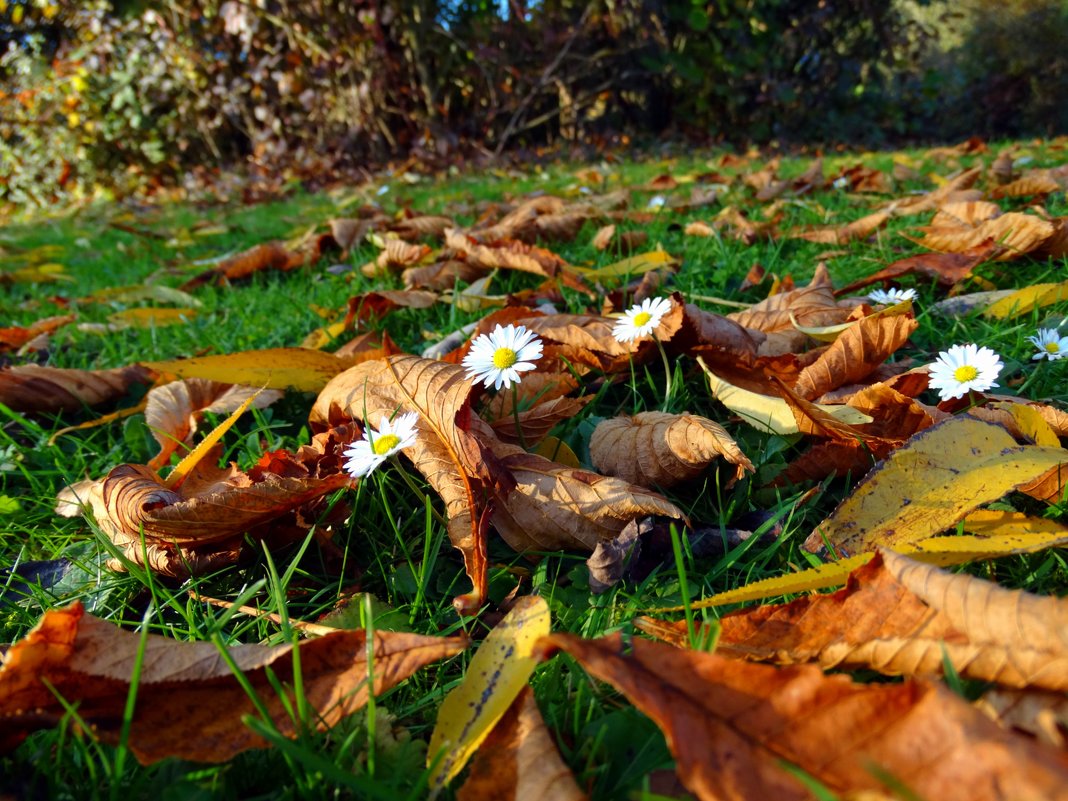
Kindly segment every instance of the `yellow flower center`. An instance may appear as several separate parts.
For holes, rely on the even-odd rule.
[[[394,448],[400,442],[400,438],[394,434],[385,434],[374,438],[372,449],[376,455],[385,455]]]
[[[646,324],[652,319],[652,315],[648,312],[643,311],[637,314],[633,318],[633,323],[635,327],[640,327]]]
[[[1050,353],[1060,353],[1060,347],[1058,342],[1048,342],[1044,347],[1045,350]]]
[[[958,382],[963,383],[973,380],[978,376],[978,370],[973,366],[965,365],[956,369],[953,375]]]
[[[501,369],[506,369],[512,367],[518,360],[517,353],[512,349],[505,347],[500,347],[493,353],[493,363],[496,368]]]

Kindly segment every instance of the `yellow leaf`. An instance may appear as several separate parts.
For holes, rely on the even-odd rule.
[[[314,330],[308,334],[302,342],[300,347],[309,349],[320,350],[324,347],[337,339],[346,329],[346,322],[342,320]]]
[[[184,323],[197,315],[196,310],[188,308],[184,309],[145,307],[120,311],[109,315],[108,319],[112,324],[140,328],[161,327]]]
[[[887,547],[898,550],[952,526],[981,505],[994,500],[1063,463],[1068,463],[1068,451],[1057,447],[1019,446],[1005,428],[965,416],[951,418],[919,433],[875,467],[832,515],[815,529],[803,546],[809,551],[817,551],[826,543],[846,555]]]
[[[336,375],[344,371],[350,365],[331,354],[307,348],[274,348],[179,360],[146,362],[142,364],[158,371],[172,373],[181,378],[203,378],[230,383],[236,383],[275,389],[292,389],[311,392],[320,390]]]
[[[1054,304],[1068,299],[1068,281],[1064,282],[1037,284],[1023,288],[992,304],[983,312],[984,316],[997,319],[1011,319],[1030,312],[1035,309]]]
[[[434,765],[429,782],[433,794],[458,774],[527,683],[538,662],[532,655],[537,639],[550,633],[550,618],[548,606],[541,597],[529,596],[518,600],[513,608],[490,633],[472,658],[463,681],[446,696],[440,708],[428,751],[428,765]]]
[[[781,435],[795,434],[800,431],[789,405],[784,399],[759,394],[733,385],[718,376],[709,369],[702,358],[698,357],[698,362],[707,375],[712,395],[734,413],[758,430]],[[872,422],[873,418],[848,405],[826,405],[816,404],[819,408],[844,423],[856,425]]]
[[[48,446],[53,445],[58,438],[74,431],[91,429],[109,424],[117,420],[131,416],[144,410],[147,403],[147,394],[137,405],[110,413],[96,419],[60,429],[51,434],[48,440]]]
[[[252,404],[260,394],[261,389],[250,396],[225,420],[209,433],[200,444],[188,454],[177,464],[164,483],[168,489],[175,489],[196,466],[222,438]]]
[[[46,263],[9,272],[0,273],[0,283],[12,282],[17,283],[22,282],[37,283],[73,282],[74,278],[66,273],[65,268],[62,264],[54,263]]]
[[[667,266],[675,266],[679,262],[664,250],[656,250],[626,258],[609,265],[594,269],[584,268],[577,268],[585,277],[596,279],[616,277],[624,277],[630,275],[638,275]]]
[[[981,511],[973,514],[964,523],[966,529],[987,532],[980,535],[960,535],[931,537],[893,550],[920,561],[943,567],[975,561],[1038,551],[1068,545],[1068,528],[1052,521],[1027,517],[1023,514]],[[770,597],[819,590],[844,584],[851,572],[872,559],[875,552],[867,552],[791,574],[765,579],[691,603],[689,609],[698,609],[765,599]],[[684,606],[652,610],[658,613],[684,611]],[[974,515],[977,522],[970,523]]]
[[[116,301],[129,303],[150,300],[162,303],[170,303],[182,305],[188,308],[199,308],[203,305],[201,301],[188,293],[168,286],[139,284],[135,285],[102,289],[83,299],[85,301]]]
[[[567,444],[558,438],[550,435],[543,438],[533,450],[534,453],[557,463],[577,469],[581,469],[581,464],[577,456]]]
[[[1037,445],[1055,448],[1060,446],[1059,438],[1037,408],[1023,403],[1015,403],[1007,402],[991,404],[993,407],[1010,413],[1023,434]]]

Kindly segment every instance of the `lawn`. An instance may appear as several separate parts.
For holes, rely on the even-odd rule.
[[[107,297],[115,287],[179,287],[225,259],[267,241],[304,242],[337,217],[445,215],[464,228],[492,222],[535,192],[577,204],[629,189],[616,219],[587,219],[574,235],[539,243],[573,266],[597,269],[661,247],[680,263],[660,294],[675,292],[702,309],[724,315],[761,301],[773,290],[805,285],[824,261],[835,287],[844,287],[898,260],[932,251],[912,241],[935,212],[894,213],[871,232],[830,242],[788,238],[788,232],[861,220],[892,201],[920,198],[975,165],[988,200],[1010,151],[1017,173],[1062,167],[1065,144],[1058,141],[862,154],[838,152],[823,157],[821,180],[811,179],[812,157],[789,157],[772,166],[766,156],[726,158],[723,153],[426,176],[405,173],[311,195],[297,189],[282,199],[251,205],[234,200],[99,203],[27,214],[0,229],[0,299],[8,327],[27,327],[49,316],[76,315],[37,350],[0,352],[6,363],[83,369],[301,345],[314,331],[344,318],[349,298],[372,290],[404,288],[399,270],[369,279],[361,269],[380,255],[373,236],[290,271],[264,270],[234,282],[213,280],[187,290],[197,305],[180,323],[108,328],[126,309],[190,305],[156,292]],[[823,559],[801,548],[806,537],[857,486],[860,474],[790,485],[773,483],[813,442],[808,436],[759,432],[715,399],[695,359],[656,357],[614,377],[590,372],[581,377],[591,401],[551,431],[590,470],[590,436],[599,421],[644,411],[687,412],[720,422],[753,464],[755,471],[736,483],[723,465],[664,493],[692,522],[692,534],[647,549],[643,569],[597,595],[591,591],[585,552],[515,552],[492,531],[488,541],[489,595],[480,617],[458,617],[452,601],[471,587],[458,551],[450,548],[440,500],[420,474],[399,461],[328,497],[332,508],[352,510],[333,522],[328,542],[313,531],[273,550],[249,541],[238,563],[185,580],[108,569],[114,550],[89,514],[62,518],[54,512],[57,492],[76,481],[103,478],[116,464],[147,464],[160,448],[140,412],[98,426],[61,430],[138,404],[145,386],[92,410],[52,415],[0,408],[0,641],[13,643],[30,631],[45,610],[80,600],[88,612],[127,628],[191,642],[282,644],[301,636],[292,621],[482,640],[510,593],[539,595],[548,603],[554,630],[592,638],[616,631],[635,637],[634,617],[819,564]],[[326,732],[306,731],[285,748],[247,751],[217,766],[171,758],[143,767],[124,748],[75,734],[76,710],[0,758],[0,787],[24,798],[293,798],[426,796],[426,749],[441,701],[462,679],[474,649],[425,668]],[[589,677],[571,658],[556,658],[539,666],[531,681],[542,715],[577,783],[595,799],[678,797],[671,754],[658,727],[610,687]],[[1064,326],[1068,308],[1064,300],[1011,317],[941,313],[933,307],[951,291],[925,274],[908,274],[893,285],[916,288],[915,331],[888,362],[922,366],[952,345],[973,342],[996,350],[1004,364],[997,391],[1068,409],[1068,361],[1034,361],[1030,337],[1041,327]],[[247,471],[275,450],[294,452],[313,441],[308,418],[316,393],[291,391],[269,407],[251,409],[224,436],[221,462]],[[402,351],[417,354],[496,308],[472,308],[455,294],[452,301],[370,317],[318,344],[328,351],[367,331],[386,332]],[[1068,591],[1064,551],[1052,549],[957,567],[1011,589],[1058,596]],[[1064,257],[985,261],[953,286],[952,294],[1020,288],[1068,279]],[[563,286],[554,307],[561,313],[600,314],[605,296],[618,290],[614,312],[624,310],[639,274],[588,280],[594,296]],[[1054,218],[1068,214],[1063,182],[1056,191],[997,198],[1001,210]],[[992,506],[1064,523],[1068,506],[1010,493]],[[497,297],[532,289],[544,279],[519,270],[499,270],[484,295]],[[594,247],[594,234],[607,222],[648,237],[632,251]],[[728,212],[731,207],[773,227],[773,236],[746,235]],[[964,679],[950,682],[971,699],[982,693],[986,683]],[[712,620],[735,606],[695,609],[698,620]],[[197,439],[228,415],[208,412]],[[440,236],[420,240],[439,249]]]

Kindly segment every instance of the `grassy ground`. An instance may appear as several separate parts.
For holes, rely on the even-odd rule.
[[[188,592],[195,584],[204,595],[248,603],[301,620],[317,620],[344,599],[365,591],[375,597],[376,626],[442,635],[464,628],[478,639],[484,632],[477,623],[458,621],[450,601],[469,587],[460,562],[440,527],[393,469],[378,472],[357,490],[347,535],[334,540],[346,557],[340,572],[312,542],[182,585],[106,570],[106,554],[89,521],[54,516],[54,494],[72,480],[101,477],[119,462],[144,463],[156,450],[142,416],[48,440],[55,430],[93,415],[58,420],[23,416],[0,409],[0,583],[0,641],[13,641],[29,630],[44,609],[79,599],[95,614],[135,628],[151,607],[150,630],[181,640],[278,643],[290,635],[276,625],[193,601]],[[367,189],[303,196],[258,206],[224,205],[99,206],[16,221],[0,231],[0,252],[6,269],[34,258],[65,264],[70,283],[0,285],[0,305],[9,326],[64,312],[53,298],[77,299],[110,287],[153,282],[176,286],[203,268],[197,264],[269,239],[288,238],[366,201],[474,221],[480,201],[517,197],[529,192],[577,193],[576,168],[555,166],[543,172],[477,174],[407,182],[387,180]],[[24,798],[210,798],[424,797],[426,744],[441,698],[462,676],[469,654],[429,668],[378,699],[377,726],[358,714],[326,734],[309,734],[290,749],[250,752],[218,767],[171,760],[143,769],[119,749],[72,736],[69,725],[34,735],[14,753],[0,758],[0,788]],[[810,530],[850,489],[846,482],[826,482],[816,499],[797,505],[808,486],[785,492],[759,488],[803,447],[793,439],[764,435],[735,422],[726,425],[758,468],[757,479],[726,488],[713,472],[703,486],[673,497],[693,519],[706,526],[744,528],[771,535],[752,538],[719,557],[682,556],[681,564],[669,559],[645,580],[591,595],[583,556],[554,553],[535,563],[491,542],[491,596],[498,601],[523,577],[525,590],[549,600],[556,629],[591,637],[629,627],[631,618],[647,607],[681,604],[680,575],[695,595],[706,595],[789,570],[813,560],[798,547]],[[202,306],[188,325],[97,334],[68,326],[56,334],[46,362],[57,367],[103,368],[147,360],[298,344],[323,321],[316,308],[336,309],[373,284],[358,273],[330,273],[329,259],[307,270],[258,274],[243,285],[197,289]],[[673,767],[662,736],[648,720],[564,658],[541,666],[533,681],[539,704],[567,762],[594,799],[655,798],[657,771]],[[754,263],[804,282],[828,247],[792,239],[747,245],[733,239],[686,237],[683,223],[713,217],[717,207],[661,216],[640,228],[684,262],[674,285],[687,296],[755,302],[760,294],[738,292],[742,278]],[[942,291],[907,277],[901,284],[919,289],[918,330],[903,353],[923,363],[951,344],[974,341],[997,349],[1006,365],[1001,382],[1007,393],[1028,380],[1027,397],[1067,402],[1066,362],[1042,364],[1036,377],[1027,338],[1039,324],[1056,325],[1068,311],[1064,303],[1006,323],[974,317],[946,321],[926,311]],[[311,396],[291,393],[273,407],[250,414],[226,437],[226,458],[248,467],[266,450],[307,443]],[[556,432],[582,456],[596,418],[664,406],[664,378],[656,371],[633,386],[618,385]],[[898,234],[920,221],[901,217],[869,241],[847,245],[828,265],[838,286],[921,249]],[[973,567],[1006,586],[1062,595],[1068,587],[1063,553],[1047,552]],[[402,347],[415,352],[477,317],[441,304],[429,310],[399,310],[381,323]],[[787,203],[781,227],[851,220],[868,213],[867,200],[831,189]],[[605,165],[609,188],[642,183],[668,170],[677,176],[709,171],[714,162],[702,159]],[[711,399],[699,374],[686,363],[678,369],[671,406],[727,422],[727,412]],[[1021,261],[1004,268],[986,264],[978,273],[998,288],[1065,279],[1065,264]],[[590,226],[573,242],[552,247],[569,262],[599,266],[618,258],[593,249]],[[104,322],[121,304],[78,304],[78,323]],[[1020,145],[1035,166],[1060,164],[1058,154],[1039,146]],[[26,580],[28,562],[40,562],[46,580],[59,565],[66,571],[56,582]],[[495,292],[530,286],[529,275],[501,275]],[[828,174],[862,159],[846,154],[825,161]],[[1056,193],[1046,207],[1051,214],[1068,214],[1064,196]],[[862,161],[889,170],[892,154],[870,154]],[[375,251],[365,246],[348,259],[356,267],[372,259]],[[786,161],[784,175],[801,173],[808,161]],[[348,625],[362,625],[358,602],[347,614]],[[372,729],[378,742],[369,761],[367,743]],[[917,181],[897,193],[931,188]],[[960,158],[963,166],[992,156]],[[324,758],[338,770],[324,772]]]

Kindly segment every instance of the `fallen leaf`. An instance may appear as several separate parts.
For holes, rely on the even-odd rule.
[[[1063,282],[1035,284],[1015,291],[1008,295],[997,300],[986,308],[982,314],[986,317],[996,319],[1012,319],[1029,313],[1036,309],[1068,300],[1068,281]]]
[[[495,242],[490,246],[481,243],[469,236],[455,229],[448,229],[445,233],[445,241],[446,245],[464,256],[468,262],[482,268],[496,268],[528,272],[551,278],[568,266],[563,259],[547,250],[515,240],[503,240]]]
[[[669,487],[701,476],[715,460],[721,457],[736,466],[735,477],[740,478],[754,467],[729,434],[717,423],[709,419],[689,414],[678,415],[659,412],[643,412],[632,416],[611,418],[600,423],[591,436],[589,445],[591,460],[597,470],[636,485]]]
[[[800,429],[789,403],[782,398],[763,395],[732,385],[711,371],[700,356],[697,360],[707,376],[711,394],[732,412],[756,429],[769,433],[784,435],[799,433]],[[873,422],[873,418],[847,405],[818,405],[822,411],[849,425],[856,425]]]
[[[814,326],[825,326],[843,322],[850,312],[839,307],[835,299],[833,288],[825,267],[817,271],[809,285],[803,288],[775,294],[743,311],[730,314],[728,318],[747,328],[769,333],[779,331],[793,330],[795,325]]]
[[[1068,689],[1068,601],[1002,588],[974,576],[954,574],[889,551],[880,551],[874,558],[851,573],[846,587],[833,594],[804,597],[789,603],[736,612],[720,617],[717,652],[737,658],[781,664],[816,662],[826,670],[868,668],[890,675],[930,676],[941,674],[946,660],[960,676],[1020,688]],[[673,624],[680,641],[687,636],[686,620]]]
[[[183,378],[197,378],[262,387],[269,389],[292,389],[308,392],[319,391],[334,377],[349,367],[351,363],[334,355],[310,348],[272,348],[176,360],[142,362],[144,366],[162,372],[171,373]]]
[[[619,634],[588,641],[573,635],[555,634],[542,641],[547,656],[561,649],[577,660],[589,674],[613,685],[663,730],[683,784],[701,800],[812,799],[808,786],[782,767],[785,760],[838,794],[875,791],[903,787],[918,798],[1032,801],[1067,797],[1068,757],[999,727],[946,688],[919,680],[896,684],[858,684],[841,675],[825,676],[819,667],[809,665],[775,668],[634,638],[626,654]]]
[[[457,792],[457,801],[584,801],[587,797],[579,788],[572,774],[561,758],[540,714],[532,689],[525,687],[476,752],[468,778]]]
[[[589,395],[577,398],[561,397],[544,401],[520,412],[515,417],[511,414],[491,422],[494,431],[500,440],[514,444],[524,444],[528,447],[533,447],[542,441],[556,425],[577,415],[594,397]]]
[[[851,554],[881,546],[894,547],[925,538],[954,525],[973,510],[1042,475],[1046,471],[1068,461],[1068,452],[1059,448],[1019,446],[1004,428],[964,416],[951,418],[920,432],[873,469],[831,516],[815,528],[803,546],[814,553],[826,544],[842,553]]]
[[[908,316],[863,317],[842,333],[816,360],[801,371],[794,388],[805,399],[817,398],[829,391],[848,384],[858,383],[873,372],[906,343],[911,334],[918,326],[918,321]]]
[[[498,467],[492,455],[469,431],[473,416],[468,402],[472,386],[461,366],[403,355],[363,363],[340,375],[323,388],[312,409],[310,419],[313,425],[328,425],[343,419],[359,419],[374,425],[383,417],[390,418],[399,413],[418,412],[417,442],[404,452],[442,499],[446,509],[450,541],[463,555],[466,569],[474,587],[472,594],[455,602],[471,613],[479,608],[486,597],[485,531],[481,528],[485,504],[482,491],[487,483],[502,482],[503,487],[511,487],[510,480]]]
[[[866,239],[885,225],[892,215],[889,211],[878,211],[843,226],[826,226],[793,233],[789,234],[789,238],[802,239],[812,242],[833,245],[841,245],[854,241]]]
[[[659,494],[615,478],[559,464],[493,438],[487,442],[502,465],[514,478],[516,486],[510,493],[497,493],[492,520],[493,524],[504,540],[516,551],[593,550],[600,540],[614,538],[632,519],[655,515],[685,520],[685,514],[675,505]]]
[[[581,269],[580,271],[584,277],[599,280],[607,278],[623,278],[642,274],[667,267],[675,267],[679,264],[678,260],[662,249],[649,252],[629,257],[611,264],[595,269]]]
[[[1017,212],[1010,212],[996,218],[987,220],[972,228],[965,228],[958,226],[945,226],[920,228],[924,235],[917,237],[908,237],[914,242],[935,251],[954,253],[965,253],[991,239],[1000,247],[1000,253],[992,258],[996,260],[1009,260],[1019,258],[1041,247],[1054,234],[1054,225],[1036,216]]]
[[[77,319],[75,315],[65,315],[45,318],[36,321],[27,327],[16,326],[0,328],[0,352],[17,349],[29,342],[42,335],[50,334]]]
[[[888,282],[908,274],[922,274],[934,278],[940,285],[951,286],[970,276],[976,267],[996,256],[999,246],[991,239],[981,241],[971,248],[960,252],[946,253],[928,253],[910,257],[896,261],[884,268],[837,290],[836,295],[848,295],[861,288],[880,282]]]
[[[0,676],[0,719],[4,724],[0,748],[8,751],[32,731],[56,726],[67,717],[67,703],[77,706],[77,719],[90,727],[92,735],[113,744],[123,739],[124,715],[135,665],[140,665],[136,704],[125,743],[143,765],[171,757],[209,763],[223,763],[242,751],[270,745],[243,722],[245,717],[259,717],[258,708],[212,642],[183,642],[154,634],[142,635],[84,613],[80,601],[68,607],[47,612],[36,627],[4,653]],[[299,644],[299,667],[292,646],[230,645],[229,655],[269,716],[271,725],[285,737],[294,738],[303,724],[293,720],[292,682],[299,668],[301,692],[315,725],[326,729],[365,705],[370,691],[378,696],[429,663],[455,655],[465,649],[467,640],[376,631],[370,644],[364,630],[334,632]],[[368,683],[368,650],[373,654],[373,688]],[[277,681],[287,690],[280,696]]]
[[[27,365],[0,370],[0,402],[17,412],[42,413],[73,412],[112,401],[124,396],[131,385],[151,383],[153,371],[144,364],[104,370],[77,370]]]
[[[427,764],[433,767],[429,781],[432,793],[436,793],[460,772],[527,684],[537,664],[532,652],[537,641],[550,632],[549,607],[545,600],[536,596],[527,596],[517,600],[512,609],[489,634],[472,657],[462,682],[446,696],[440,707],[427,753]]]
[[[996,687],[988,690],[975,702],[975,707],[1005,727],[1029,733],[1045,744],[1063,750],[1068,744],[1068,699],[1063,692],[1043,692],[1032,690],[1016,690]]]
[[[254,404],[257,408],[265,408],[282,397],[282,393],[274,390],[261,391],[254,387],[228,384],[202,379],[192,378],[168,383],[149,390],[146,398],[145,422],[162,450],[147,465],[156,471],[168,462],[172,453],[179,449],[188,450],[199,423],[205,413],[231,413],[254,393],[260,393]]]

